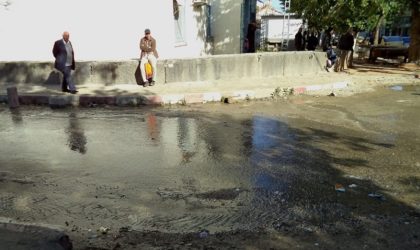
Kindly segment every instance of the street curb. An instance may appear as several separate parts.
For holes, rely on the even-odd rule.
[[[102,96],[80,95],[36,95],[24,94],[19,96],[19,101],[21,105],[48,105],[54,108],[60,108],[70,106],[76,106],[89,107],[99,105],[124,106],[160,105],[179,105],[215,102],[220,102],[231,103],[240,101],[260,99],[273,97],[276,93],[284,95],[292,94],[297,95],[308,93],[313,91],[332,90],[330,91],[348,88],[349,82],[336,82],[327,84],[276,88],[271,90],[267,89],[261,90],[262,94],[252,90],[240,90],[225,94],[218,92],[192,93],[186,94],[143,95],[132,95]],[[0,95],[0,103],[7,103],[7,95]]]

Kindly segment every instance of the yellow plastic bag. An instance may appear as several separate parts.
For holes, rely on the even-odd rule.
[[[153,70],[151,65],[149,62],[145,64],[145,66],[146,78],[148,79],[152,78],[153,74]]]

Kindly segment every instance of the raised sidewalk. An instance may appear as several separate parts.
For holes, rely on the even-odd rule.
[[[312,91],[334,91],[358,84],[381,83],[385,82],[392,83],[416,81],[409,71],[390,74],[384,74],[385,70],[350,70],[346,73],[327,73],[323,67],[325,60],[325,53],[319,52],[279,52],[275,53],[263,53],[215,56],[173,60],[160,60],[158,66],[158,80],[155,86],[145,88],[139,84],[138,60],[111,62],[79,62],[74,76],[79,92],[75,95],[60,92],[60,74],[54,70],[52,62],[0,62],[0,102],[7,102],[6,89],[16,85],[19,95],[20,104],[36,104],[56,106],[78,105],[87,106],[99,104],[126,106],[171,104],[184,104],[242,100],[268,98],[289,94],[301,94]]]

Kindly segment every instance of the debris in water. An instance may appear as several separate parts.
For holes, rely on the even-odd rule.
[[[126,227],[121,227],[119,230],[120,233],[124,232],[128,232],[131,231],[131,227],[129,226],[124,226]]]
[[[342,184],[335,184],[335,190],[339,192],[345,192],[346,191]]]
[[[202,238],[207,238],[209,235],[209,231],[207,230],[203,230],[199,232],[199,237]]]
[[[332,92],[327,96],[334,97],[337,95],[333,92]]]
[[[98,231],[103,234],[107,234],[110,229],[106,227],[100,227]]]
[[[349,188],[356,188],[358,186],[355,184],[351,184],[350,183]]]
[[[390,89],[396,91],[402,91],[403,89],[403,87],[398,85],[396,86],[391,86]]]
[[[91,229],[88,229],[88,239],[93,239],[97,238],[97,235],[94,233],[93,233]]]
[[[382,194],[376,193],[369,193],[368,195],[369,197],[379,199],[383,201],[386,200],[384,196]]]

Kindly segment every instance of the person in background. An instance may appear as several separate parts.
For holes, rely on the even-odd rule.
[[[52,52],[55,59],[55,63],[54,67],[58,70],[63,74],[62,89],[63,92],[68,92],[75,95],[78,91],[77,91],[71,75],[73,69],[75,71],[75,64],[74,51],[71,43],[69,39],[70,35],[69,32],[65,31],[62,36],[62,39],[55,41]]]
[[[333,28],[329,27],[325,32],[321,43],[322,48],[324,52],[327,52],[328,49],[332,48],[332,40]]]
[[[327,57],[326,65],[325,67],[326,71],[330,72],[330,69],[334,66],[335,66],[337,60],[337,56],[335,52],[332,48],[330,48],[326,51]]]
[[[309,35],[308,31],[306,29],[303,33],[303,42],[302,46],[303,44],[303,49],[301,50],[305,50],[305,49],[307,46]]]
[[[316,48],[318,44],[318,39],[315,35],[314,32],[311,32],[309,38],[308,37],[307,49],[310,51],[314,51]]]
[[[247,31],[247,48],[248,48],[247,52],[250,53],[254,53],[255,51],[255,36],[257,28],[257,24],[256,21],[251,21],[253,22],[249,23]]]
[[[354,42],[353,29],[349,28],[346,33],[342,34],[340,38],[338,46],[339,52],[339,61],[335,66],[335,71],[337,72],[344,71],[344,69],[347,63],[347,58],[349,54],[349,53],[353,48]]]
[[[303,51],[304,49],[304,43],[302,31],[302,28],[299,28],[298,32],[295,35],[295,42],[294,40],[296,50],[299,51]]]
[[[147,85],[152,86],[154,85],[156,80],[157,66],[157,62],[158,54],[156,48],[156,40],[151,36],[151,32],[150,29],[145,29],[145,35],[140,41],[140,48],[141,52],[140,59],[140,67],[142,79],[144,83],[145,88]],[[148,79],[147,79],[145,66],[148,62],[151,64],[153,73],[152,78]]]

